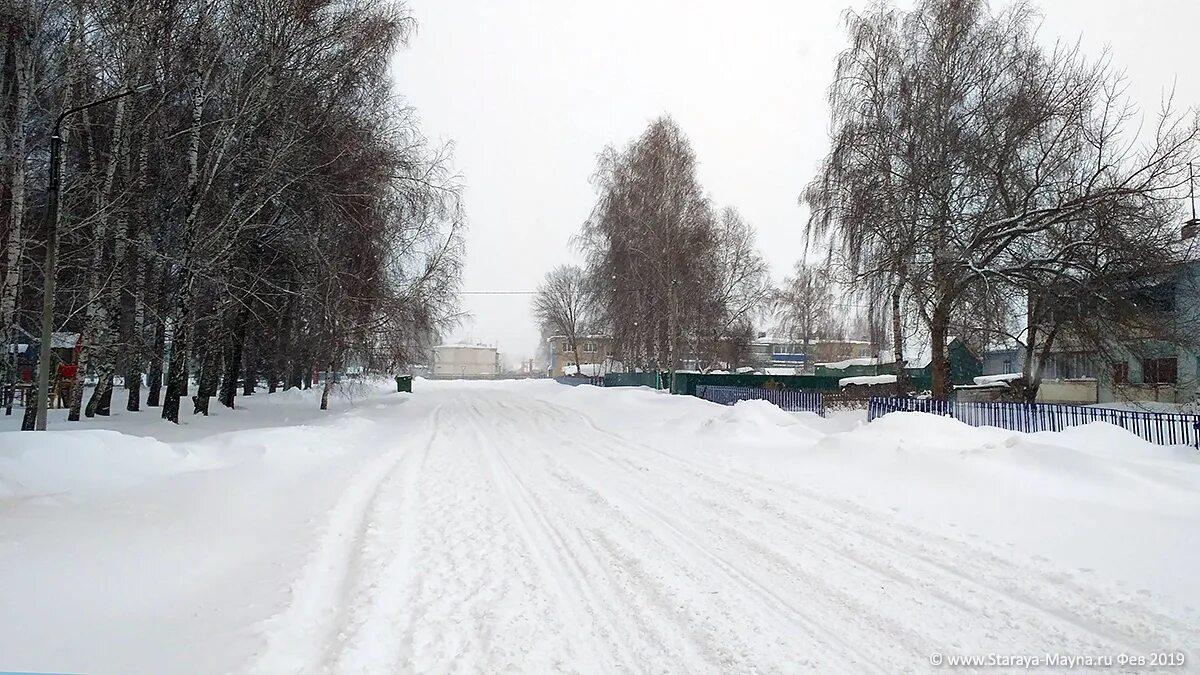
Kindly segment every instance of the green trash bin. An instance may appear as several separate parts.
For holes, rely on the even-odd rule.
[[[409,375],[398,375],[394,377],[397,387],[397,392],[403,392],[412,393],[412,377]]]

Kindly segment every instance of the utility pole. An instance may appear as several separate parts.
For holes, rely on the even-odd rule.
[[[35,403],[37,410],[35,430],[46,431],[53,324],[55,278],[56,272],[58,239],[59,195],[61,182],[60,157],[62,144],[61,129],[64,120],[70,115],[123,97],[148,92],[152,87],[148,83],[64,111],[57,118],[50,141],[50,162],[47,203],[48,207],[47,222],[46,256],[44,270],[44,286],[38,370],[37,397]]]

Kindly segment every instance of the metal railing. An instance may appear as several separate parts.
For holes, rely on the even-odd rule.
[[[826,416],[822,393],[817,391],[811,391],[728,386],[699,385],[695,388],[697,397],[720,404],[729,405],[745,400],[765,400],[787,411],[812,412],[822,417]]]
[[[1020,432],[1056,431],[1093,422],[1105,422],[1119,426],[1152,443],[1163,445],[1190,445],[1200,449],[1200,415],[1180,413],[1166,413],[1059,404],[995,402],[958,402],[930,399],[894,398],[874,397],[868,403],[868,422],[892,412],[921,412],[949,416],[971,426],[992,426]]]

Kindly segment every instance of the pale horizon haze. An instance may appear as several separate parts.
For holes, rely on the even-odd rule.
[[[624,146],[658,116],[669,113],[689,136],[699,161],[699,178],[715,204],[736,206],[757,229],[759,246],[777,282],[804,254],[805,211],[796,199],[827,149],[828,115],[826,96],[836,53],[845,46],[841,15],[849,7],[861,8],[865,2],[841,0],[717,2],[713,0],[613,0],[601,3],[578,0],[409,0],[419,29],[393,63],[398,90],[415,109],[430,140],[454,143],[454,168],[462,179],[469,226],[461,305],[472,317],[446,338],[497,345],[509,364],[532,357],[540,335],[530,313],[530,295],[474,294],[533,291],[546,272],[558,264],[581,262],[571,242],[597,198],[590,181],[597,154],[608,144]],[[1148,115],[1156,111],[1164,93],[1175,87],[1177,104],[1188,107],[1200,103],[1200,78],[1191,70],[1200,59],[1200,3],[1188,0],[1153,0],[1135,5],[1119,0],[1045,0],[1037,4],[1044,16],[1042,40],[1080,41],[1087,56],[1099,57],[1107,46],[1115,67],[1127,73],[1130,95]]]

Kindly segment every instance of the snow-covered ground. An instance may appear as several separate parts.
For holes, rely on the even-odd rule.
[[[1115,427],[1093,425],[1060,433],[1019,434],[913,413],[897,413],[865,426],[860,413],[791,414],[758,400],[727,407],[643,389],[567,387],[544,381],[475,383],[417,381],[414,395],[390,393],[382,384],[321,414],[313,392],[259,395],[178,428],[158,422],[155,411],[120,415],[48,434],[0,433],[0,670],[106,673],[784,672],[891,673],[931,671],[930,653],[1091,656],[1185,651],[1200,643],[1200,462],[1194,449],[1151,446]]]

